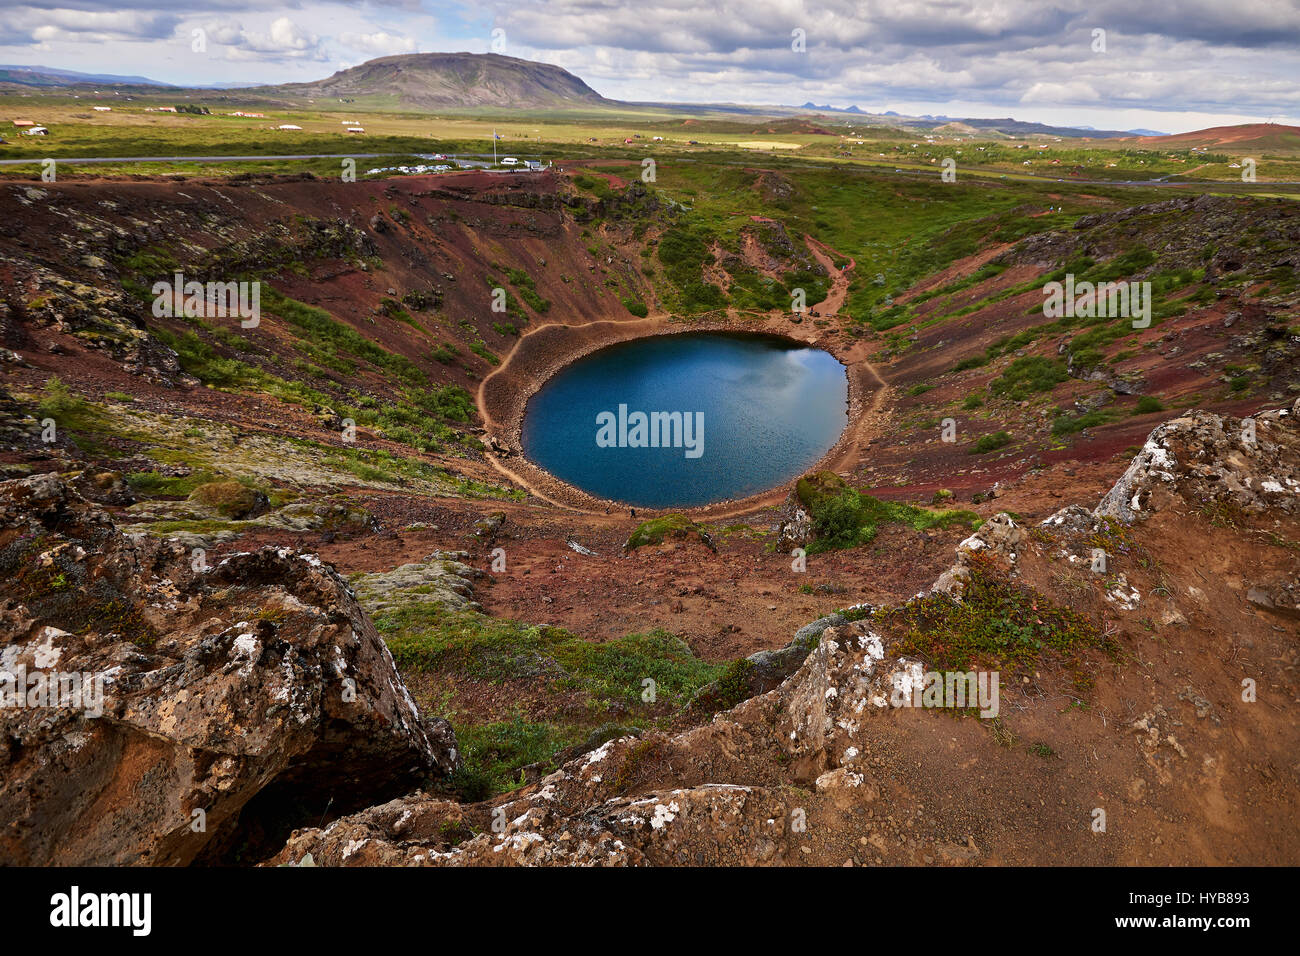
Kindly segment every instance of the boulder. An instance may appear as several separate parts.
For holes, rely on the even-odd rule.
[[[1300,510],[1300,400],[1292,408],[1262,412],[1247,420],[1194,410],[1155,428],[1127,470],[1103,498],[1093,513],[1098,517],[1111,517],[1127,523],[1142,519],[1179,498],[1200,506],[1218,502],[1251,513],[1275,507],[1288,514]]]
[[[801,508],[797,508],[789,519],[782,522],[779,527],[776,548],[778,552],[789,552],[797,548],[806,548],[813,535],[813,529],[811,519],[807,512]]]
[[[420,604],[439,605],[448,613],[482,610],[474,598],[474,581],[485,573],[464,563],[469,557],[467,552],[452,552],[434,551],[422,561],[402,565],[389,571],[358,575],[353,581],[360,602],[369,614],[374,615]]]
[[[733,706],[742,700],[765,693],[777,687],[800,667],[808,655],[817,645],[826,629],[845,624],[846,618],[837,611],[801,627],[787,645],[778,649],[759,651],[736,663],[728,677],[703,686],[691,701],[691,708],[707,710]]]
[[[961,542],[956,548],[956,562],[934,582],[930,591],[944,593],[958,599],[969,577],[969,571],[972,555],[979,553],[993,558],[1013,570],[1018,557],[1018,551],[1024,540],[1024,530],[1007,514],[1003,512],[995,515],[982,524],[979,530]]]
[[[264,844],[272,853],[299,819],[318,819],[327,808],[343,813],[388,799],[456,768],[458,754],[448,727],[424,725],[379,635],[338,573],[314,556],[276,547],[232,555],[214,565],[177,544],[118,532],[111,519],[54,474],[0,482],[0,694],[25,683],[28,698],[0,710],[0,863],[27,865],[160,865],[256,858]],[[52,692],[61,677],[67,693]]]

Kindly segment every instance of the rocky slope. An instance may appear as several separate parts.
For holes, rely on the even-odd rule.
[[[1058,770],[1036,772],[1044,793],[1059,792],[1075,820],[1044,847],[1027,848],[1007,810],[991,814],[984,783],[950,772],[946,784],[973,814],[949,815],[915,794],[911,759],[933,762],[932,748],[898,749],[899,740],[961,733],[961,766],[1005,759],[994,742],[947,715],[895,709],[895,689],[918,680],[922,662],[899,653],[888,608],[857,609],[857,620],[823,628],[815,648],[792,677],[685,734],[619,738],[575,759],[508,800],[468,807],[418,793],[338,820],[326,828],[295,831],[276,862],[323,865],[602,865],[742,864],[900,862],[959,865],[980,862],[1139,862],[1143,852],[1088,824],[1109,806],[1112,828],[1132,827],[1148,803],[1169,806],[1152,790],[1180,796],[1189,787],[1212,787],[1226,803],[1281,822],[1294,805],[1294,792],[1264,798],[1243,776],[1262,761],[1282,773],[1289,743],[1255,724],[1228,684],[1206,697],[1158,675],[1154,703],[1135,702],[1135,712],[1119,722],[1089,729],[1086,747],[1137,753],[1139,771],[1121,786],[1115,779],[1119,757],[1091,763],[1087,785]],[[1198,503],[1243,508],[1282,521],[1295,517],[1300,463],[1299,404],[1256,417],[1258,443],[1244,450],[1236,442],[1244,423],[1196,414],[1164,425],[1094,513],[1072,505],[1029,530],[1002,514],[960,545],[958,563],[936,583],[934,591],[957,596],[926,599],[959,602],[973,565],[996,569],[1018,585],[1049,582],[1051,576],[1087,560],[1109,533],[1110,501],[1139,499],[1147,516],[1172,513]],[[1131,615],[1147,599],[1166,606],[1166,621],[1189,631],[1203,626],[1175,608],[1222,597],[1212,581],[1191,586],[1172,567],[1157,588],[1133,587],[1123,576],[1101,574],[1086,586],[1092,600]],[[1222,862],[1241,861],[1228,848],[1242,824],[1214,818],[1213,808],[1175,801],[1177,827]],[[1268,647],[1251,672],[1264,684],[1281,678],[1286,687],[1273,706],[1288,707],[1295,693],[1294,676],[1265,663]],[[1034,673],[1035,693],[1012,685],[1002,706],[1041,709],[1049,700]],[[1253,863],[1295,859],[1292,840],[1274,846],[1250,838]],[[1269,635],[1292,673],[1297,657],[1294,626]],[[1283,599],[1265,606],[1281,620],[1296,614],[1294,582]],[[1222,738],[1220,727],[1251,742],[1247,753]]]
[[[202,551],[116,531],[111,519],[54,475],[0,482],[0,617],[3,621],[2,670],[11,690],[27,675],[56,673],[84,678],[81,694],[52,701],[32,695],[0,711],[0,813],[7,822],[0,838],[0,856],[6,864],[181,864],[235,857],[273,835],[280,815],[371,803],[456,767],[456,743],[444,720],[421,720],[386,647],[344,581],[318,559],[281,548],[232,555],[210,565]]]
[[[9,184],[0,190],[0,473],[11,477],[0,545],[4,667],[52,659],[93,676],[122,666],[102,718],[6,711],[5,859],[196,862],[526,861],[899,863],[960,862],[1293,862],[1296,546],[1294,414],[1262,413],[1294,402],[1296,336],[1286,237],[1296,220],[1268,203],[1192,203],[1098,219],[1052,238],[993,245],[918,284],[911,325],[872,334],[840,316],[852,263],[773,220],[748,221],[733,247],[699,245],[701,276],[723,284],[753,271],[779,284],[800,269],[827,288],[816,317],[733,308],[729,319],[833,350],[861,386],[864,428],[847,433],[839,479],[903,513],[854,547],[816,553],[794,574],[788,550],[818,533],[802,499],[770,500],[693,516],[701,532],[627,548],[645,515],[554,506],[522,478],[502,431],[496,385],[534,384],[573,351],[546,345],[565,336],[585,346],[706,321],[667,314],[679,295],[654,246],[688,215],[658,192],[588,168],[581,176],[468,173],[355,184],[306,178]],[[1090,347],[1075,340],[1109,328],[1040,329],[1043,272],[1086,252],[1105,271],[1138,240],[1192,265],[1197,216],[1249,263],[1236,277],[1211,254],[1215,281],[1140,267],[1180,302],[1152,329]],[[1001,667],[1004,705],[996,721],[911,709],[848,710],[912,667]],[[147,284],[179,266],[199,277],[261,276],[268,288],[261,325],[152,316]],[[991,386],[1023,358],[1059,364],[1045,391],[999,397]],[[798,201],[799,178],[745,170],[735,180]],[[358,677],[357,701],[340,699],[334,645]],[[1101,350],[1107,381],[1094,381],[1065,356]],[[974,436],[1002,429],[1012,444],[976,455]],[[939,421],[959,418],[960,442],[941,441]],[[497,285],[510,293],[505,315],[487,308]],[[414,724],[387,653],[422,719]],[[1089,825],[1096,808],[1112,821],[1104,836]],[[1094,410],[1075,435],[1054,430]],[[985,365],[953,368],[995,345]]]

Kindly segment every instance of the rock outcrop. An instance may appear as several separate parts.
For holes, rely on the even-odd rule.
[[[1264,412],[1245,420],[1194,410],[1155,428],[1122,477],[1103,498],[1094,513],[1099,517],[1109,516],[1127,523],[1145,518],[1178,496],[1195,505],[1222,504],[1255,513],[1271,507],[1292,514],[1300,507],[1300,400],[1290,408]]]
[[[758,651],[737,662],[725,679],[712,682],[699,690],[691,702],[694,709],[707,711],[728,708],[738,702],[774,689],[796,671],[815,647],[826,629],[844,624],[846,619],[841,613],[834,613],[818,619],[798,629],[790,642],[782,648]]]
[[[301,813],[364,807],[408,791],[457,766],[456,742],[445,722],[423,724],[383,642],[340,575],[314,557],[277,547],[233,555],[209,566],[203,554],[144,535],[126,535],[56,475],[0,482],[0,691],[10,694],[0,712],[0,860],[7,864],[182,864],[197,860],[234,859],[266,838],[272,851]]]
[[[746,671],[755,675],[753,695],[701,726],[673,735],[659,732],[619,737],[565,762],[559,769],[517,794],[480,804],[460,805],[424,792],[293,834],[274,862],[286,865],[766,865],[795,863],[808,848],[801,825],[810,815],[865,811],[879,800],[891,773],[877,755],[882,725],[923,686],[925,664],[893,650],[886,609],[865,607],[808,624],[786,648],[751,656]],[[1257,415],[1258,448],[1243,450],[1226,437],[1242,423],[1197,412],[1159,427],[1122,485],[1125,500],[1153,484],[1194,495],[1211,487],[1244,503],[1287,509],[1288,500],[1263,484],[1276,478],[1284,488],[1300,459],[1292,411]],[[997,566],[1015,580],[1031,562],[1039,572],[1054,564],[1092,560],[1093,541],[1120,519],[1072,504],[1030,531],[1007,514],[997,514],[958,546],[956,563],[929,588],[934,600],[960,600],[976,561]],[[1296,603],[1295,589],[1280,581],[1272,590],[1252,589],[1250,601],[1274,615],[1290,616]],[[966,843],[936,842],[933,858],[951,866],[976,863],[985,855],[969,837]],[[1139,594],[1119,576],[1097,576],[1102,598],[1122,609]],[[711,700],[732,689],[711,684],[696,700]],[[873,851],[890,852],[884,842],[870,844]],[[1156,473],[1173,468],[1177,479]]]
[[[1024,540],[1024,531],[1011,516],[1005,513],[998,513],[982,524],[979,530],[958,544],[955,563],[935,581],[930,590],[959,597],[969,577],[972,557],[977,554],[994,556],[1007,566],[1014,569],[1019,549]]]
[[[423,792],[340,819],[326,827],[296,831],[274,862],[284,864],[353,865],[768,865],[792,862],[797,856],[811,794],[786,786],[731,782],[753,774],[744,766],[746,754],[771,753],[793,779],[834,799],[846,788],[869,800],[872,789],[863,757],[869,719],[886,711],[894,670],[880,665],[883,654],[881,639],[865,620],[823,630],[817,645],[791,678],[772,691],[748,700],[710,723],[672,737],[662,733],[615,739],[569,762],[523,793],[497,805],[459,806]],[[628,793],[669,767],[683,785]]]
[[[474,599],[473,581],[484,576],[484,572],[465,563],[469,556],[467,552],[449,552],[435,551],[420,562],[406,564],[389,571],[355,576],[353,582],[360,602],[369,614],[374,615],[420,604],[438,605],[448,612],[481,611],[481,607]]]

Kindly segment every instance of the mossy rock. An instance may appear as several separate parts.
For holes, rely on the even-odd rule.
[[[810,510],[826,500],[839,497],[849,487],[844,479],[830,470],[808,474],[798,480],[796,487],[796,494],[802,504]]]
[[[187,500],[204,507],[225,518],[232,519],[242,519],[258,515],[268,507],[268,498],[264,493],[235,481],[219,481],[206,483],[194,489]]]
[[[700,525],[680,513],[673,513],[645,521],[633,531],[624,547],[627,552],[645,545],[661,545],[667,538],[684,539],[695,535],[711,550],[716,550],[711,535]]]

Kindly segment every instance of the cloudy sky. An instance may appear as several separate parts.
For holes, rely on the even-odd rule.
[[[1174,132],[1227,123],[1270,120],[1300,125],[1300,0],[706,0],[304,0],[282,3],[247,0],[53,0],[47,3],[0,1],[0,63],[137,75],[179,84],[306,81],[384,54],[438,51],[489,52],[495,40],[501,53],[565,66],[607,97],[654,101],[856,105],[865,110],[1021,119],[1119,129],[1145,127]],[[205,30],[206,50],[193,52],[193,36]]]

